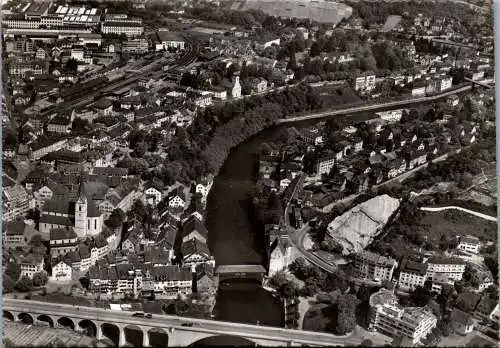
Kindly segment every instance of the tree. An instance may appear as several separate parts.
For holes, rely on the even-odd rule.
[[[16,283],[11,277],[6,274],[4,274],[3,279],[3,293],[9,293],[13,291],[16,285]]]
[[[44,271],[40,271],[42,272],[38,272],[33,275],[33,285],[36,287],[42,286],[46,284],[48,280],[48,277],[46,272]]]
[[[426,286],[422,287],[423,286],[417,286],[414,291],[410,293],[410,297],[414,305],[418,307],[423,307],[428,304],[428,303],[431,298],[430,290]]]
[[[317,41],[316,41],[311,45],[310,52],[310,56],[313,57],[319,56],[321,52],[320,49],[319,45]]]
[[[120,208],[116,208],[118,209],[113,210],[108,220],[105,221],[105,224],[112,229],[117,228],[122,225],[125,215],[125,214]]]
[[[359,301],[357,299],[355,295],[349,294],[343,294],[338,297],[337,302],[337,312],[338,314],[336,332],[339,334],[343,335],[352,331],[353,331],[356,326],[356,307]]]
[[[70,58],[66,63],[66,69],[70,71],[76,72],[78,68],[78,61],[72,58]]]
[[[361,344],[362,347],[373,347],[373,343],[370,339],[366,339],[362,341]]]
[[[287,300],[296,298],[298,295],[298,289],[294,282],[288,281],[287,282],[282,284],[278,289],[278,291],[283,298],[287,299]]]
[[[17,281],[18,280],[21,273],[21,271],[20,267],[17,263],[13,262],[9,262],[6,267],[5,272],[5,274],[15,281]]]
[[[33,281],[27,276],[23,276],[16,284],[15,288],[19,291],[22,292],[27,292],[32,290],[33,288]]]

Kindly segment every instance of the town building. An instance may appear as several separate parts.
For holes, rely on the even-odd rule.
[[[5,186],[3,189],[2,201],[3,209],[3,220],[7,221],[11,221],[15,219],[20,216],[24,216],[29,209],[29,197],[27,191],[20,185],[16,184],[11,186]]]
[[[436,316],[426,309],[421,307],[400,307],[393,293],[391,296],[391,291],[386,290],[382,290],[370,296],[370,311],[371,311],[369,327],[370,331],[375,331],[391,337],[403,337],[409,339],[412,345],[420,344],[425,337],[437,326],[437,320]]]
[[[462,279],[463,273],[465,270],[465,262],[458,258],[437,257],[432,257],[427,260],[427,265],[426,278],[433,281],[438,283],[442,282],[446,282],[460,280]]]
[[[68,253],[77,249],[78,242],[78,238],[73,228],[71,227],[67,227],[63,228],[55,228],[50,231],[50,252],[52,258],[56,258],[61,255],[62,256]]]
[[[318,176],[320,176],[324,174],[327,175],[330,173],[335,164],[336,158],[336,156],[329,156],[319,159],[316,165],[316,171]]]
[[[268,276],[271,277],[278,272],[284,270],[288,267],[291,262],[291,246],[287,238],[276,238],[272,244],[270,250],[269,263],[269,267]]]
[[[88,199],[85,190],[83,182],[81,181],[76,199],[68,200],[47,200],[44,205],[39,224],[39,228],[42,233],[50,233],[51,229],[73,227],[76,233],[78,238],[84,238],[88,236],[94,236],[100,234],[103,227],[104,217],[97,207],[93,199]]]
[[[401,264],[401,266],[398,284],[401,288],[410,290],[414,290],[418,286],[424,286],[424,284],[427,279],[427,264],[417,262],[406,259],[404,259]]]
[[[478,254],[481,246],[481,242],[480,241],[477,237],[471,236],[462,236],[461,238],[460,236],[460,241],[457,247],[457,249],[463,250],[463,251],[475,254]]]
[[[372,252],[367,251],[363,251],[354,255],[354,260],[353,264],[355,271],[356,276],[360,278],[373,280],[378,281],[388,281],[392,280],[392,276],[394,271],[397,266],[397,262],[393,259],[389,257],[385,257]]]
[[[52,267],[52,276],[51,274],[50,280],[54,282],[67,282],[72,280],[73,269],[69,263],[62,260],[58,261],[56,261]]]
[[[44,267],[44,262],[43,255],[35,254],[29,254],[21,260],[20,265],[21,272],[20,275],[21,277],[26,276],[32,280],[34,274],[37,273],[42,272]]]
[[[129,37],[139,36],[143,34],[144,28],[142,23],[133,22],[115,21],[108,21],[108,20],[101,23],[101,30],[102,34],[114,34],[119,35],[124,34]]]
[[[172,49],[184,50],[186,43],[184,39],[179,33],[170,31],[167,29],[160,28],[157,34],[160,41],[156,43],[155,48],[156,51]]]

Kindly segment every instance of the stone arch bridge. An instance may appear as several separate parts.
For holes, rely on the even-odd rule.
[[[167,342],[163,342],[162,346],[188,346],[205,338],[216,336],[234,336],[243,338],[250,341],[259,346],[333,346],[356,345],[361,344],[361,339],[352,337],[339,337],[331,334],[244,324],[155,314],[151,318],[137,317],[132,316],[132,312],[113,311],[100,308],[78,306],[27,300],[3,299],[3,310],[4,320],[22,321],[27,323],[38,324],[44,323],[53,327],[67,327],[76,331],[90,333],[100,340],[106,337],[111,338],[105,332],[114,331],[117,337],[114,343],[120,347],[130,343],[125,333],[125,329],[133,329],[142,333],[142,347],[150,347],[150,337],[153,332],[161,333],[168,338]]]

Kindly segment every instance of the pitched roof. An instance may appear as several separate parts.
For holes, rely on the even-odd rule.
[[[74,225],[72,221],[68,218],[67,217],[44,214],[42,215],[41,215],[39,223],[44,223],[57,225],[64,226],[72,226]]]
[[[180,268],[177,266],[160,266],[152,268],[152,276],[155,280],[160,281],[187,281],[192,280],[192,275],[189,269],[185,268]]]
[[[182,244],[181,249],[184,258],[194,254],[200,254],[205,257],[210,257],[210,252],[207,245],[198,240],[193,238],[193,239],[187,241]]]
[[[471,315],[459,309],[455,308],[454,308],[451,314],[450,318],[452,322],[457,322],[463,325],[464,325],[468,326],[473,324],[474,322]]]
[[[58,240],[69,239],[73,239],[77,238],[77,236],[73,228],[74,227],[67,227],[63,228],[56,228],[51,230],[50,233],[50,240]]]
[[[197,231],[202,236],[206,238],[208,237],[208,232],[206,228],[202,222],[195,216],[191,215],[186,221],[183,225],[182,228],[182,232],[183,232],[182,236],[185,237],[195,231]]]

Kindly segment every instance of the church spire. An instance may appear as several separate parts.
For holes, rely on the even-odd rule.
[[[78,194],[78,200],[85,200],[87,199],[87,195],[85,190],[83,178],[83,171],[80,175],[80,180]]]

